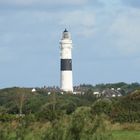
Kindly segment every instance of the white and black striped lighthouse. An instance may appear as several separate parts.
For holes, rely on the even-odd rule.
[[[65,29],[62,35],[62,38],[60,42],[60,71],[61,69],[60,76],[60,87],[62,91],[69,92],[73,92],[73,85],[72,70],[72,42],[70,33]]]

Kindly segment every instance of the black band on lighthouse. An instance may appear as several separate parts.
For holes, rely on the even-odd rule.
[[[72,59],[61,59],[61,71],[70,70],[72,70]]]

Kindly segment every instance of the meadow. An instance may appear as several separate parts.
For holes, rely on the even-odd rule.
[[[20,88],[14,88],[8,89],[0,90],[0,140],[139,140],[140,138],[140,91],[138,90],[128,95],[121,97],[112,98],[108,98],[102,97],[98,98],[94,96],[92,91],[88,90],[84,95],[78,95],[54,93],[48,95],[45,90],[39,90],[33,93],[32,93],[30,89]]]

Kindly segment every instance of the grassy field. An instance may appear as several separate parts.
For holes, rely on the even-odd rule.
[[[111,140],[140,140],[140,131],[125,131],[122,130],[118,131],[114,131],[112,132],[112,136]],[[36,135],[35,137],[34,134],[31,133],[29,134],[25,137],[25,140],[42,140],[41,137]]]
[[[35,123],[25,129],[20,128],[18,129],[13,129],[9,126],[5,127],[7,128],[3,135],[0,133],[0,140],[14,140],[22,138],[25,140],[46,140],[46,138],[44,138],[44,135],[47,131],[47,127],[48,129],[49,124],[41,123]],[[107,131],[107,135],[108,134],[108,132],[111,137],[108,137],[108,140],[140,140],[140,130],[138,128],[139,124],[134,124],[135,128],[130,130],[121,130],[125,128],[126,128],[126,124],[122,124],[124,125],[120,125],[114,128],[118,130],[113,130]],[[127,123],[127,128],[130,129],[129,123],[128,125]],[[102,138],[98,138],[98,140],[105,140]],[[4,132],[3,131],[3,129],[0,129],[1,130],[0,132]],[[131,126],[132,129],[132,124],[130,124]],[[52,133],[55,133],[53,130]],[[113,126],[112,128],[114,129]],[[65,140],[67,139],[62,139]],[[1,127],[1,123],[0,125]],[[12,126],[14,126],[13,124]],[[137,131],[136,129],[137,127]]]
[[[140,131],[134,131],[130,130],[132,131],[121,130],[119,131],[114,131],[112,132],[113,140],[140,140]]]

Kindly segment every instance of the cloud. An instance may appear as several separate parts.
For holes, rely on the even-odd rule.
[[[85,10],[76,10],[74,11],[65,13],[64,15],[63,13],[61,17],[60,15],[60,25],[67,26],[69,26],[73,28],[77,31],[78,35],[86,36],[87,37],[91,36],[92,33],[93,35],[95,23],[95,13],[91,11]]]
[[[138,9],[132,9],[128,8],[126,11],[117,16],[112,25],[109,32],[111,33],[112,37],[114,37],[114,46],[118,49],[120,53],[127,55],[135,55],[140,53],[140,48],[139,46],[140,42],[139,38],[140,34],[140,10]]]
[[[48,5],[67,5],[65,4],[70,5],[79,5],[84,4],[88,2],[88,0],[3,0],[5,1],[0,1],[0,5],[3,5],[1,4],[6,5],[11,5],[26,6],[37,5],[37,4],[41,5],[45,5],[43,4]]]
[[[121,0],[123,3],[124,4],[128,6],[130,6],[136,8],[140,8],[140,0]]]
[[[94,13],[92,13],[88,11],[84,11],[80,10],[82,11],[76,11],[70,12],[66,14],[64,14],[64,17],[62,19],[61,24],[69,24],[77,26],[79,26],[77,25],[81,26],[79,25],[89,27],[94,25],[95,21],[95,17]]]

